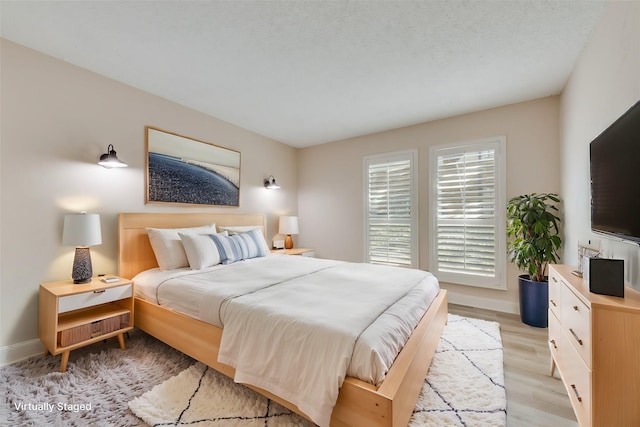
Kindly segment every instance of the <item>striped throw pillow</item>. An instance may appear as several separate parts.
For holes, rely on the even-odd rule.
[[[216,245],[219,253],[222,264],[229,264],[246,259],[266,256],[269,253],[263,237],[259,229],[254,229],[243,233],[237,234],[230,236],[225,236],[217,234],[213,234],[209,235]]]

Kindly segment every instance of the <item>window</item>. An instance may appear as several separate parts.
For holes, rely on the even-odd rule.
[[[430,154],[430,237],[430,271],[444,282],[506,290],[505,270],[506,266],[505,239],[506,204],[505,195],[505,152],[506,141],[503,136],[489,139],[461,144],[432,147]]]
[[[414,169],[418,151],[413,150],[365,157],[364,161],[365,185],[366,239],[366,262],[395,266],[418,267],[418,256],[417,233],[418,229],[417,194],[417,174]]]

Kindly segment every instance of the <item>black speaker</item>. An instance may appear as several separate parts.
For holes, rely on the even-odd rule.
[[[587,258],[587,273],[585,280],[589,287],[590,292],[598,294],[619,297],[624,297],[624,260],[600,258]]]

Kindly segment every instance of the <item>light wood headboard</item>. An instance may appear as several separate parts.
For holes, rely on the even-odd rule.
[[[261,214],[231,214],[209,213],[121,213],[118,217],[118,275],[130,279],[140,272],[158,266],[157,262],[149,241],[146,227],[161,228],[176,228],[200,226],[214,223],[218,226],[251,225],[261,226],[266,234],[265,216]]]

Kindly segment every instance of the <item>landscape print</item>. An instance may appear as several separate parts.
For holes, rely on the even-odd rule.
[[[176,203],[200,205],[239,206],[240,168],[240,152],[147,126],[147,203]]]

